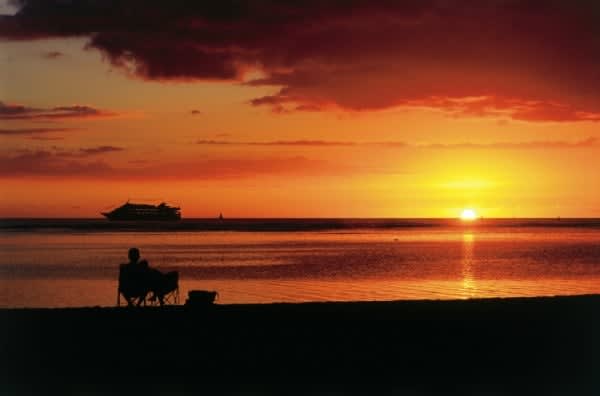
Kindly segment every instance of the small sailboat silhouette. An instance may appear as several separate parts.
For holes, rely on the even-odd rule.
[[[221,212],[218,218],[220,219],[218,220],[223,220],[223,215]]]

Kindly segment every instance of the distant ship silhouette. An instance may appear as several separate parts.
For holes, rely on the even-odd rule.
[[[223,220],[223,215],[221,212],[218,218],[220,219],[218,220]]]
[[[109,212],[102,212],[101,214],[111,221],[115,220],[120,221],[150,220],[165,221],[180,220],[181,218],[180,207],[172,207],[163,202],[158,205],[142,204],[130,203],[128,200],[125,204]]]

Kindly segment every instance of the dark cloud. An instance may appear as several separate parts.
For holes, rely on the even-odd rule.
[[[0,120],[50,120],[73,119],[99,118],[115,116],[115,113],[109,111],[97,109],[90,106],[81,105],[65,106],[61,106],[50,108],[38,108],[30,107],[18,104],[8,104],[0,101]]]
[[[57,146],[52,146],[52,154],[57,157],[66,158],[84,158],[88,157],[95,156],[102,154],[125,151],[125,148],[107,145],[94,147],[82,148],[75,150],[63,149]]]
[[[195,110],[191,110],[190,113],[192,115],[198,115],[202,114],[202,112],[198,110],[194,109]]]
[[[115,152],[119,152],[124,150],[124,148],[113,146],[109,146],[105,145],[107,146],[101,146],[89,148],[82,148],[78,151],[83,155],[87,155],[85,156]]]
[[[201,145],[244,145],[244,143],[239,142],[235,142],[219,140],[199,140],[195,143]]]
[[[326,141],[318,140],[314,140],[276,141],[250,142],[241,142],[221,140],[200,140],[195,143],[201,145],[234,145],[257,146],[309,146],[313,147],[324,146],[352,146],[356,144],[352,142]]]
[[[476,143],[441,144],[432,144],[420,146],[420,147],[446,149],[548,149],[579,148],[598,147],[598,139],[591,137],[585,139],[573,142],[561,141],[551,141],[553,140],[541,141],[512,142]]]
[[[0,128],[0,136],[27,136],[45,134],[50,133],[70,131],[72,129],[66,128],[28,128],[8,129]]]
[[[212,179],[219,180],[248,178],[260,176],[285,175],[307,176],[348,173],[349,169],[342,165],[323,160],[312,159],[301,156],[293,156],[295,157],[255,158],[230,158],[207,160],[200,160],[192,164],[186,164],[182,166],[178,173],[170,174],[169,177],[178,178],[187,178]]]
[[[156,80],[192,80],[243,81],[250,71],[260,71],[264,77],[246,83],[253,86],[273,86],[276,93],[252,100],[254,106],[267,106],[277,112],[330,110],[363,111],[417,105],[449,112],[452,116],[502,116],[525,121],[598,121],[600,114],[600,2],[584,0],[571,2],[564,0],[500,0],[453,2],[445,0],[408,0],[404,1],[368,0],[283,2],[275,0],[229,0],[217,2],[138,0],[73,1],[53,0],[18,0],[19,12],[0,21],[0,37],[10,40],[31,40],[52,37],[88,37],[87,48],[100,50],[112,65],[140,78]],[[464,105],[468,98],[484,98],[480,104]]]
[[[16,155],[0,156],[0,176],[5,177],[42,176],[54,176],[58,177],[73,176],[106,176],[111,173],[111,169],[105,162],[99,161],[86,161],[66,159],[62,156],[53,151],[47,150],[31,151],[21,152]]]
[[[33,135],[29,137],[30,140],[49,141],[57,141],[64,140],[64,137],[60,136],[49,136],[37,135]]]
[[[121,147],[103,146],[74,149],[66,149],[55,146],[44,150],[22,150],[9,154],[0,154],[0,177],[7,178],[34,177],[49,177],[115,180],[223,180],[245,179],[278,175],[287,175],[297,177],[355,175],[361,173],[385,173],[386,169],[361,166],[357,167],[325,160],[312,159],[301,156],[257,158],[231,158],[184,160],[177,162],[161,162],[160,167],[150,160],[138,159],[128,161],[129,166],[116,166],[110,163],[104,155],[124,151]],[[370,146],[382,148],[447,149],[570,149],[599,147],[597,138],[589,138],[573,142],[548,140],[544,141],[442,144],[430,144],[416,145],[403,142],[315,142],[306,144],[326,147],[347,146]],[[272,141],[274,142],[255,142],[259,145],[301,146],[305,143]],[[224,144],[248,144],[241,142],[228,142]],[[220,144],[207,142],[202,144]]]
[[[114,115],[112,113],[94,108],[89,106],[76,105],[72,106],[67,106],[55,107],[47,111],[39,117],[44,118],[55,118],[59,119],[62,118],[83,118],[102,117]]]
[[[0,155],[0,177],[17,178],[25,176],[34,177],[63,177],[94,179],[125,180],[230,180],[279,175],[307,176],[338,175],[350,172],[350,168],[327,161],[310,159],[300,156],[277,158],[261,158],[257,159],[239,158],[207,159],[192,160],[174,163],[164,163],[160,166],[155,166],[150,162],[137,160],[128,167],[116,167],[103,160],[89,159],[90,155],[80,151],[64,151],[54,148],[50,150],[25,150],[12,155]]]
[[[600,121],[600,113],[585,111],[579,109],[571,105],[551,101],[535,100],[509,99],[492,96],[482,96],[484,97],[446,98],[434,97],[404,102],[404,106],[419,108],[440,109],[446,112],[449,116],[460,117],[479,117],[490,116],[511,118],[516,120],[529,121],[565,122],[572,121]]]
[[[115,169],[104,161],[92,158],[102,154],[123,151],[123,148],[112,146],[103,146],[75,149],[75,151],[54,146],[46,149],[34,150],[27,149],[18,151],[11,155],[0,155],[0,176],[5,177],[38,176],[52,176],[63,177],[67,176],[100,177],[108,177],[114,175]]]
[[[12,104],[6,104],[0,100],[0,118],[5,118],[9,117],[25,115],[39,111],[39,110],[31,107],[27,107],[22,105]]]
[[[308,140],[248,142],[220,140],[200,140],[195,143],[201,145],[205,145],[226,146],[231,145],[254,146],[298,146],[321,147],[360,146],[372,146],[386,148],[413,148],[436,149],[543,149],[566,148],[577,148],[598,147],[598,139],[591,137],[575,142],[545,140],[537,141],[513,142],[471,143],[442,144],[438,143],[424,144],[411,144],[400,141],[368,142],[353,142]]]
[[[44,52],[42,56],[46,59],[56,59],[61,57],[65,54],[59,51],[47,51],[49,52]]]
[[[399,141],[388,141],[384,142],[380,142],[364,143],[364,145],[376,146],[392,148],[396,148],[415,147],[420,147],[418,146],[412,146],[409,144],[405,142]]]

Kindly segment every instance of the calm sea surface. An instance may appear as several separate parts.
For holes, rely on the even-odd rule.
[[[177,223],[111,223],[99,220],[0,220],[0,307],[110,306],[116,304],[118,265],[127,261],[127,249],[136,246],[151,265],[163,271],[179,270],[182,303],[191,289],[218,290],[221,303],[423,299],[448,299],[482,297],[559,295],[600,293],[600,220],[482,220],[472,223],[462,223],[452,220],[187,220]]]

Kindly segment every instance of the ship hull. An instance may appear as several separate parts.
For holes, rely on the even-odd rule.
[[[114,221],[177,221],[181,219],[180,207],[172,207],[164,203],[157,206],[145,204],[136,204],[127,202],[124,205],[109,212],[100,213],[109,220]]]
[[[126,215],[120,214],[116,215],[108,213],[102,213],[108,220],[113,221],[177,221],[181,220],[181,217],[176,215],[148,215],[130,214]]]

